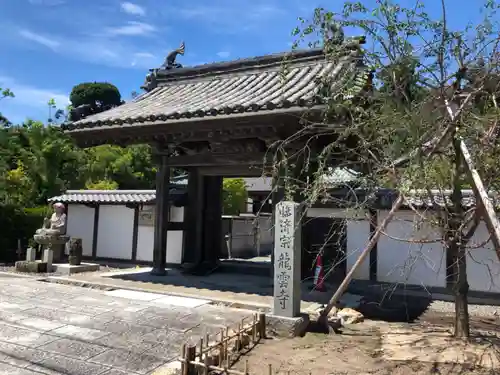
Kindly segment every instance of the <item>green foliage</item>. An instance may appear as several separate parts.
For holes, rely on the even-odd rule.
[[[91,190],[114,190],[118,189],[118,183],[114,181],[110,180],[100,180],[102,181],[92,182],[87,182],[85,188]]]
[[[242,212],[246,212],[246,207],[248,196],[246,188],[245,181],[241,178],[226,178],[223,182],[224,199],[223,202],[223,213],[226,215],[237,215]]]
[[[122,104],[121,95],[117,87],[110,83],[102,82],[88,82],[79,84],[73,87],[70,96],[71,105],[76,108],[77,107],[85,104],[90,105],[95,110],[104,108],[117,106]]]
[[[21,240],[22,247],[26,248],[35,232],[39,228],[43,225],[43,220],[47,213],[47,207],[41,207],[24,210],[17,205],[7,204],[0,204],[0,226],[2,229],[2,236],[0,236],[0,261],[7,262],[11,262],[16,259],[17,241]]]

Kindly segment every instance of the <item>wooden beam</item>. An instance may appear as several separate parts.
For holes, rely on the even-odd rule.
[[[95,259],[97,258],[97,254],[98,236],[99,219],[100,209],[100,205],[95,205],[94,212],[94,223],[93,230],[92,251],[92,258]]]
[[[134,208],[133,226],[132,237],[132,246],[131,259],[132,261],[136,261],[137,257],[138,237],[138,233],[139,213],[139,207],[137,204]]]
[[[208,154],[182,155],[172,157],[169,163],[171,167],[210,167],[237,166],[241,166],[245,165],[252,166],[262,166],[266,156],[266,153],[248,154],[215,154],[206,153]]]
[[[361,253],[355,263],[351,268],[333,296],[331,298],[325,309],[321,311],[319,319],[326,323],[327,318],[329,313],[346,290],[354,275],[354,274],[370,253],[388,224],[404,202],[404,197],[400,194],[394,203],[391,210],[377,228],[366,247]]]
[[[481,204],[483,211],[483,217],[490,233],[492,241],[494,245],[497,256],[500,261],[500,223],[498,219],[493,205],[488,196],[488,194],[484,186],[481,178],[473,163],[472,158],[464,141],[461,139],[460,146],[461,155],[464,160],[466,168],[472,183],[472,187],[476,197],[476,205]]]
[[[476,205],[479,204],[483,210],[482,214],[488,229],[491,235],[491,238],[494,245],[497,256],[500,261],[500,223],[496,215],[494,207],[489,198],[481,178],[475,166],[469,151],[463,139],[460,139],[460,156],[463,158],[468,175],[471,180],[473,189],[476,197]],[[471,100],[473,94],[469,94],[459,108],[457,105],[446,100],[445,102],[447,111],[452,123],[454,123],[466,104]]]

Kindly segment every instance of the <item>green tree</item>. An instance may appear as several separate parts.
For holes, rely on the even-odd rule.
[[[110,83],[104,82],[86,82],[74,86],[70,94],[70,100],[72,107],[76,108],[82,105],[89,105],[95,113],[96,112],[122,104],[121,95],[117,87]]]
[[[246,208],[248,196],[246,188],[245,181],[241,178],[227,178],[223,180],[223,189],[224,193],[223,206],[223,213],[226,215],[237,215],[242,212],[246,212]]]
[[[110,180],[100,180],[102,181],[92,182],[87,182],[85,186],[87,188],[85,189],[94,190],[114,190],[118,189],[118,183],[114,181]]]
[[[487,188],[498,190],[499,147],[496,137],[500,112],[498,106],[500,87],[494,84],[498,76],[500,50],[498,40],[500,31],[498,14],[499,4],[493,0],[488,0],[483,7],[484,20],[477,24],[469,24],[460,29],[452,28],[447,21],[446,4],[441,0],[442,16],[433,19],[426,10],[423,2],[417,1],[405,7],[392,0],[378,0],[372,8],[359,1],[346,1],[341,12],[336,13],[320,8],[316,9],[311,20],[301,19],[301,25],[293,31],[297,38],[295,47],[306,43],[322,46],[327,59],[335,63],[350,56],[365,63],[342,81],[336,76],[334,86],[330,76],[321,77],[322,86],[319,99],[326,104],[323,120],[324,124],[343,123],[344,127],[329,128],[328,136],[322,135],[324,146],[313,163],[304,167],[317,177],[322,175],[333,165],[350,167],[354,159],[365,174],[364,179],[367,189],[383,186],[395,187],[404,196],[413,188],[452,190],[451,206],[439,213],[438,217],[428,215],[413,208],[426,223],[444,229],[442,239],[437,239],[452,255],[456,316],[454,333],[456,337],[470,337],[467,302],[468,286],[466,268],[466,247],[482,214],[479,209],[475,211],[464,211],[461,205],[461,189],[470,178],[466,171],[461,149],[462,140],[470,152]],[[306,186],[301,192],[309,206],[321,196],[323,187],[320,180],[298,184],[289,178],[286,182],[286,191],[293,192],[299,186]],[[365,36],[366,48],[359,40],[346,40],[342,43],[331,33],[343,28]],[[317,122],[313,123],[304,118],[303,135],[318,128]],[[287,146],[287,139],[276,150],[281,155]],[[294,163],[289,160],[283,160],[283,168]],[[440,153],[438,157],[432,158],[431,151]],[[329,305],[322,315],[328,314]]]

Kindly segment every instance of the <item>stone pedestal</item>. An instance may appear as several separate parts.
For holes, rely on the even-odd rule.
[[[282,201],[277,204],[275,212],[274,245],[274,286],[273,315],[278,316],[292,318],[298,317],[300,313],[301,291],[301,279],[300,275],[301,265],[301,227],[300,223],[301,215],[301,211],[300,204],[294,202]]]
[[[43,250],[48,249],[52,250],[53,254],[53,261],[57,263],[61,261],[65,248],[65,244],[70,240],[70,236],[64,235],[53,235],[39,234],[35,234],[34,237],[35,242],[43,246]]]

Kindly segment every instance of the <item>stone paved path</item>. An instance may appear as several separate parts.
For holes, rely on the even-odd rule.
[[[178,358],[182,342],[196,342],[207,333],[219,332],[222,326],[232,326],[249,314],[241,311],[213,306],[206,301],[120,290],[108,292],[57,284],[45,283],[32,279],[0,274],[0,374],[27,375],[41,374],[98,375],[153,374],[157,369]]]

